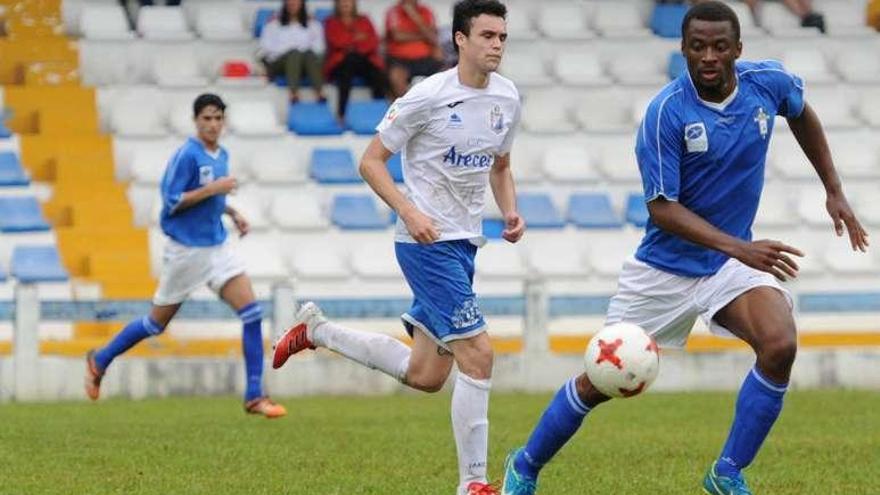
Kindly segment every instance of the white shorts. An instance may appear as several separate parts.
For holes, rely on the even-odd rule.
[[[163,253],[163,265],[157,290],[153,298],[153,304],[162,306],[182,303],[193,291],[205,284],[218,293],[229,280],[245,272],[245,266],[242,260],[234,254],[228,242],[216,246],[204,247],[188,247],[168,238]]]
[[[623,321],[640,325],[654,338],[661,347],[683,347],[699,315],[714,335],[733,337],[732,333],[714,320],[713,316],[740,295],[755,287],[765,286],[777,289],[785,296],[791,309],[794,305],[790,293],[779,284],[774,276],[747,266],[735,259],[729,259],[716,274],[703,277],[684,277],[654,268],[630,256],[624,264],[619,279],[618,292],[610,301],[606,319],[606,325]]]

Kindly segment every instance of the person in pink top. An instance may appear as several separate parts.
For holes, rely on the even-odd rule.
[[[324,29],[327,50],[325,59],[324,72],[326,79],[335,81],[339,91],[337,115],[341,120],[344,116],[352,86],[353,79],[357,76],[364,78],[370,86],[373,98],[382,98],[386,95],[388,83],[384,71],[385,65],[379,53],[380,40],[372,23],[367,16],[358,14],[356,0],[334,0],[334,14],[326,19]]]

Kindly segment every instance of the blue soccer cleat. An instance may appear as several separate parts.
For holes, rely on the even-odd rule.
[[[529,478],[517,472],[514,465],[515,457],[522,451],[521,447],[510,452],[507,457],[505,463],[505,472],[504,474],[501,495],[534,495],[536,492],[536,486],[537,480]]]
[[[706,475],[703,481],[703,488],[705,492],[710,495],[754,495],[748,487],[745,480],[741,475],[734,477],[721,476],[717,474],[715,468],[717,463],[713,463]]]

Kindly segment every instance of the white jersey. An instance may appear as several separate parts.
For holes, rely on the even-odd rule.
[[[460,84],[457,67],[434,75],[415,85],[405,95],[394,102],[377,128],[379,137],[385,147],[393,152],[401,151],[405,195],[419,210],[431,218],[438,229],[440,241],[471,239],[478,246],[485,241],[482,235],[482,218],[489,173],[496,157],[509,154],[520,115],[519,93],[511,81],[495,73],[490,74],[488,86],[482,90]],[[407,231],[404,223],[398,218],[395,241],[415,242]]]

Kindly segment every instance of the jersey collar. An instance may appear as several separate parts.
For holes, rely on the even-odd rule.
[[[740,83],[738,75],[738,71],[735,70],[736,85],[733,92],[721,102],[712,102],[702,99],[699,95],[691,78],[689,71],[685,71],[691,91],[693,96],[698,102],[707,107],[718,112],[723,112],[736,97],[740,88]]]

